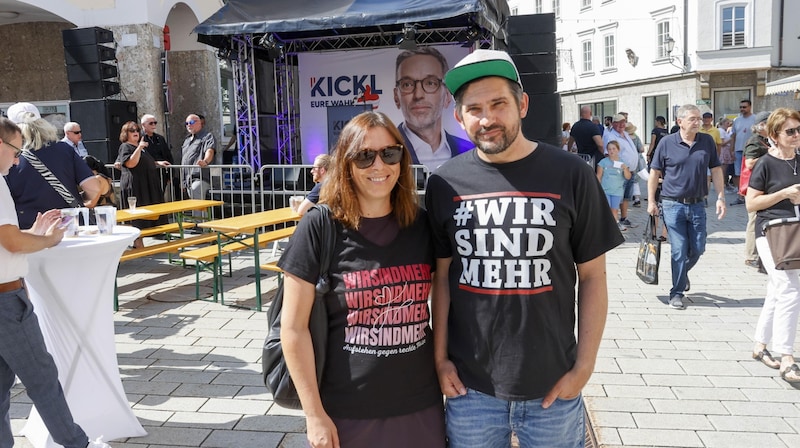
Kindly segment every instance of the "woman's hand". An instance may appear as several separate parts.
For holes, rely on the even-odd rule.
[[[158,161],[156,162],[159,166],[163,167],[167,167],[171,165],[170,164],[168,161]]]
[[[318,416],[311,416],[307,417],[307,438],[312,448],[340,448],[338,434],[335,425],[331,419],[326,413]]]
[[[795,184],[790,186],[783,189],[782,192],[785,196],[792,204],[796,205],[800,205],[800,184]]]

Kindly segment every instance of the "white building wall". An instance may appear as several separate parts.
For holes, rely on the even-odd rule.
[[[53,13],[74,24],[78,27],[95,26],[99,24],[111,26],[149,23],[163,27],[172,8],[179,4],[184,4],[194,12],[200,22],[209,17],[223,6],[223,2],[219,0],[67,0],[19,0],[25,3],[32,5]]]

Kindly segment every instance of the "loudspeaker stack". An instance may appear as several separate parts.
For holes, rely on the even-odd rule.
[[[560,96],[557,92],[555,14],[533,14],[509,16],[507,23],[508,51],[520,74],[524,90],[529,95],[529,104],[527,116],[522,120],[522,131],[527,138],[546,142],[561,147],[561,106]]]
[[[107,98],[120,93],[113,34],[110,30],[96,27],[63,30],[62,35],[70,97],[70,120],[81,124],[82,137],[88,152],[107,164],[116,160],[119,144],[119,135],[122,124],[128,121],[138,121],[136,102],[113,100]]]

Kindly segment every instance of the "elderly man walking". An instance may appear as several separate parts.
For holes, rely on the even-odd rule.
[[[648,214],[657,216],[656,190],[659,184],[659,177],[663,177],[661,197],[664,223],[667,227],[671,249],[672,287],[669,292],[669,305],[676,309],[684,309],[684,294],[690,287],[688,273],[695,265],[705,250],[707,233],[704,199],[709,193],[706,180],[707,170],[711,168],[712,182],[720,189],[716,203],[716,211],[719,220],[723,218],[726,210],[723,177],[713,137],[700,131],[701,117],[699,109],[693,105],[684,105],[678,109],[677,120],[679,131],[662,138],[657,147],[652,161],[648,185]]]

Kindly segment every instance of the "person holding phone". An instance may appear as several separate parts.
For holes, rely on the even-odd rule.
[[[20,229],[13,199],[5,179],[12,167],[20,163],[23,141],[20,128],[10,120],[0,117],[0,201],[0,332],[0,401],[3,410],[0,416],[0,446],[9,447],[15,444],[9,416],[10,392],[16,376],[20,379],[55,443],[67,448],[111,448],[99,440],[90,442],[85,432],[74,420],[58,379],[58,371],[52,357],[47,350],[33,305],[24,286],[23,279],[28,272],[27,254],[37,252],[56,245],[62,240],[64,233],[59,210],[53,209],[43,213],[37,213],[31,229],[25,230]]]
[[[121,143],[116,161],[121,164],[122,172],[120,181],[121,207],[129,208],[129,197],[136,197],[136,206],[143,206],[163,202],[163,194],[161,188],[161,179],[159,171],[159,166],[168,166],[169,162],[161,161],[157,162],[147,150],[149,144],[141,138],[141,129],[135,121],[129,121],[122,126],[120,137]],[[138,228],[145,228],[166,223],[166,217],[162,217],[157,220],[134,220],[132,224]],[[134,247],[143,247],[142,238],[137,238],[134,243]]]

